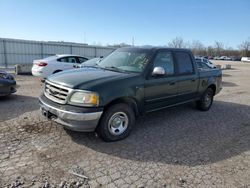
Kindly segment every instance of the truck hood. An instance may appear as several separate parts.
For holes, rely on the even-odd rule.
[[[64,86],[75,89],[87,89],[91,87],[95,86],[99,84],[103,84],[107,82],[108,81],[119,79],[124,79],[128,77],[130,77],[136,74],[131,74],[119,72],[112,71],[98,68],[90,67],[84,67],[86,68],[74,69],[68,71],[64,71],[60,72],[48,77],[48,81]]]

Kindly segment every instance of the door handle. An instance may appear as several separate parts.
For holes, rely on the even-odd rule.
[[[175,85],[175,82],[170,82],[169,85]]]
[[[195,82],[197,80],[193,79],[192,78],[191,82]]]

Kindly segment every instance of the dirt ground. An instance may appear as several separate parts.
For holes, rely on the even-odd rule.
[[[195,109],[193,104],[185,105],[152,113],[137,120],[136,126],[129,137],[122,141],[111,143],[105,143],[92,133],[80,133],[64,130],[60,125],[48,121],[41,116],[37,98],[42,90],[42,84],[38,79],[31,76],[15,76],[19,87],[17,93],[7,98],[0,98],[0,187],[109,187],[250,187],[250,64],[238,62],[224,62],[217,61],[216,64],[223,64],[228,63],[232,65],[232,70],[223,70],[223,90],[216,96],[212,109],[207,112],[201,112]],[[73,175],[72,172],[89,177],[86,179]]]

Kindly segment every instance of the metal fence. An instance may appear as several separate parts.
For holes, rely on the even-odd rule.
[[[111,47],[93,46],[78,43],[56,42],[49,42],[24,40],[14,39],[10,39],[0,38],[0,67],[12,67],[17,64],[31,64],[34,59],[40,59],[57,54],[72,54],[84,56],[90,58],[98,57],[101,56],[105,56],[112,52],[112,51],[116,49]]]

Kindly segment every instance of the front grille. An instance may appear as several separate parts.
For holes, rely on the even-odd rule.
[[[53,83],[51,83],[47,81],[46,80],[45,85],[44,93],[46,97],[53,101],[61,104],[65,104],[69,93],[70,91],[70,89]]]

